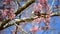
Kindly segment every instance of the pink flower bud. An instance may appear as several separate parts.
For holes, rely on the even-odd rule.
[[[36,32],[38,30],[38,26],[34,26],[29,30],[32,32]]]

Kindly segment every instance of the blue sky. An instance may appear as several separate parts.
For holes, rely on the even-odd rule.
[[[50,23],[51,21],[50,26],[54,27],[55,26],[55,27],[57,31],[58,32],[60,32],[60,26],[59,28],[60,24],[60,17],[56,16],[55,17],[51,17]],[[11,32],[10,31],[14,29],[14,25],[12,26],[11,26],[3,30],[5,33],[6,34],[11,34]],[[26,24],[24,29],[28,29],[29,31],[29,28],[32,26],[30,25],[32,24],[28,23]],[[37,34],[42,34],[43,30],[41,31],[38,30],[36,33]],[[24,4],[24,2],[20,2],[20,5]],[[30,11],[32,9],[26,9],[26,11]],[[49,31],[51,30],[49,30],[48,34],[52,34],[50,32],[53,30]],[[49,0],[50,5],[52,2],[52,0]],[[55,4],[58,4],[57,0],[56,0]],[[24,14],[20,17],[24,17],[25,14]],[[56,22],[53,22],[53,18],[55,21]],[[57,34],[55,33],[56,31],[55,32],[54,30],[54,34]],[[46,33],[47,32],[43,33],[46,34]],[[57,24],[55,25],[53,24]],[[59,2],[59,4],[60,4],[60,3]],[[42,24],[43,24],[43,23],[42,22]]]

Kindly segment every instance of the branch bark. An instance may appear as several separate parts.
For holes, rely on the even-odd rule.
[[[0,30],[2,30],[10,26],[14,25],[14,23],[19,24],[19,23],[27,21],[27,22],[34,21],[32,20],[39,18],[37,17],[32,17],[28,18],[16,19],[8,23],[3,26],[0,26],[4,28],[0,28]],[[60,12],[53,12],[51,17],[56,16],[60,16]],[[47,14],[42,13],[45,15]]]
[[[15,14],[16,14],[16,16],[20,13],[30,5],[34,2],[36,1],[34,0],[30,0],[26,2],[23,6],[19,7],[19,8]],[[1,30],[5,29],[2,27],[11,20],[7,19],[1,22],[3,23],[0,25],[0,30]]]

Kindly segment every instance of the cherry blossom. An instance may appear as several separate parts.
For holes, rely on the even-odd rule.
[[[14,14],[14,8],[12,8],[13,6],[11,6],[10,1],[12,1],[12,0],[3,0],[2,4],[5,5],[2,7],[3,9],[0,9],[0,12],[2,12],[0,17],[1,19],[4,19],[4,18],[8,17],[8,19],[12,20],[13,18],[15,18],[15,14]],[[2,18],[2,17],[4,17]],[[6,5],[6,6],[5,6]],[[4,7],[4,8],[3,7]]]
[[[38,30],[38,26],[34,26],[29,30],[32,32],[36,32]]]

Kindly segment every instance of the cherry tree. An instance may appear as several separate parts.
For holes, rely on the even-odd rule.
[[[50,6],[50,4],[48,3],[48,0],[37,0],[38,1],[32,4],[32,6],[31,5],[28,7],[29,8],[33,9],[33,10],[31,10],[31,13],[30,12],[27,12],[27,11],[30,11],[28,9],[26,9],[27,11],[23,11],[27,7],[27,5],[31,4],[30,1],[32,2],[33,0],[27,1],[26,5],[25,4],[21,6],[20,5],[18,6],[17,12],[15,14],[14,11],[15,11],[15,8],[13,7],[14,6],[14,4],[11,5],[11,2],[13,3],[14,1],[11,0],[4,0],[2,1],[3,7],[0,11],[2,11],[0,12],[1,13],[1,16],[0,17],[1,20],[4,20],[5,17],[7,19],[7,23],[5,23],[6,21],[4,21],[4,24],[2,24],[3,27],[1,28],[1,30],[8,27],[8,26],[13,25],[14,23],[15,27],[14,30],[11,31],[12,34],[17,34],[19,31],[21,34],[30,34],[31,33],[31,34],[36,34],[36,33],[39,29],[41,32],[42,30],[46,30],[46,31],[48,30],[51,29],[51,26],[50,26],[50,20],[52,16],[60,16],[60,13],[59,12],[56,12],[55,13],[53,12],[52,8],[59,8],[59,6],[54,4],[55,3],[55,0],[52,0],[52,5]],[[26,26],[28,23],[27,22],[30,22],[31,25],[31,27],[27,29],[27,31],[26,30],[24,30],[24,27],[26,27]],[[44,26],[39,26],[42,22],[44,23]],[[5,4],[9,4],[8,7],[5,6]],[[23,13],[24,14],[23,18],[21,18]],[[11,5],[10,7],[9,5]],[[18,14],[20,15],[18,16]],[[19,17],[17,18],[17,16]],[[29,4],[28,3],[29,2]],[[23,7],[25,7],[23,8]],[[32,14],[30,15],[30,14]],[[58,0],[59,1],[59,0]],[[19,3],[18,3],[19,4]],[[25,5],[25,6],[24,5]],[[19,6],[20,6],[20,7]],[[32,7],[32,8],[31,7]]]

